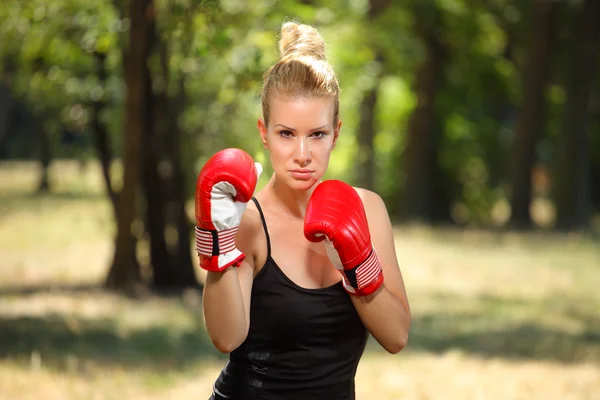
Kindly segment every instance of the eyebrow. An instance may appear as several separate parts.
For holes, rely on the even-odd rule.
[[[296,129],[289,127],[286,126],[282,124],[276,124],[275,127],[280,126],[291,131],[296,131]],[[328,127],[330,126],[328,125],[323,125],[323,126],[311,129],[311,131],[314,131]]]

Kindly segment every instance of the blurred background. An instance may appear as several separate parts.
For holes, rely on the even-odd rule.
[[[600,371],[600,2],[596,0],[51,0],[4,0],[0,5],[0,377],[0,399],[156,399],[207,398],[226,358],[213,348],[205,332],[201,308],[202,274],[193,251],[194,197],[196,175],[208,157],[224,147],[242,147],[267,167],[258,186],[264,185],[271,172],[256,129],[263,72],[278,59],[278,27],[288,18],[316,26],[328,44],[328,56],[340,79],[342,132],[327,176],[376,191],[384,198],[395,226],[397,251],[414,317],[408,348],[392,357],[371,341],[356,376],[358,399],[600,399]]]

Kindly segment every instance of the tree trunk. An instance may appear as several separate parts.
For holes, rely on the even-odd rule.
[[[357,133],[358,151],[354,173],[356,184],[361,187],[371,190],[375,190],[375,146],[374,144],[376,131],[375,126],[375,109],[377,101],[380,80],[380,76],[377,76],[371,87],[364,92],[359,112],[360,114],[360,119]],[[389,4],[391,0],[370,0],[369,7],[366,17],[367,26],[371,26],[375,24],[376,19],[386,8]],[[376,42],[370,43],[375,53],[375,61],[379,63],[383,63],[383,54],[379,48],[380,44]]]
[[[171,108],[170,119],[171,133],[167,138],[167,152],[172,163],[172,192],[171,205],[175,213],[174,220],[177,232],[177,247],[175,250],[174,280],[177,285],[185,287],[197,286],[198,282],[192,262],[190,244],[190,223],[187,216],[185,206],[185,202],[187,195],[187,191],[185,190],[186,176],[182,167],[181,137],[182,133],[181,129],[178,123],[182,110],[186,108],[186,97],[184,76],[179,79],[179,90],[178,95]]]
[[[98,158],[101,164],[103,176],[107,193],[113,207],[113,212],[116,220],[118,213],[117,209],[118,205],[117,195],[114,190],[111,179],[110,172],[110,168],[113,158],[108,135],[107,128],[100,118],[100,116],[107,103],[104,97],[92,102],[91,129]],[[106,65],[105,64],[106,54],[96,52],[94,54],[97,72],[100,86],[104,89],[107,77]]]
[[[439,149],[444,138],[444,131],[445,115],[436,112],[435,119],[433,122],[433,147],[435,150],[430,152],[429,156],[431,157],[429,161],[433,168],[432,179],[432,197],[433,199],[431,209],[431,223],[442,225],[454,223],[451,212],[453,202],[460,194],[461,187],[457,177],[450,174],[442,168],[439,158]]]
[[[400,218],[407,220],[420,220],[431,221],[433,212],[433,180],[436,167],[438,146],[434,129],[434,122],[436,118],[435,99],[442,83],[444,69],[447,59],[446,51],[434,29],[426,26],[419,26],[417,30],[424,44],[426,53],[425,58],[416,76],[415,87],[415,92],[417,96],[417,105],[408,122],[406,141],[402,159],[403,163],[402,168],[404,175],[400,205]]]
[[[356,162],[355,177],[357,185],[366,189],[373,190],[375,177],[375,162],[374,158],[375,152],[374,146],[375,132],[375,108],[377,101],[377,96],[379,85],[379,77],[372,87],[365,92],[360,107],[360,120],[357,133],[358,151]]]
[[[592,212],[596,212],[600,213],[600,159],[596,158],[596,159],[592,161],[590,177],[591,191],[590,195],[591,197],[591,202]]]
[[[154,10],[153,0],[130,0],[130,25],[128,49],[124,52],[125,82],[126,90],[124,132],[124,152],[123,157],[124,171],[123,188],[120,193],[117,226],[117,232],[114,259],[106,281],[107,286],[122,289],[130,289],[140,278],[140,272],[135,250],[136,241],[132,233],[132,226],[136,218],[136,201],[140,186],[141,170],[140,149],[148,112],[146,103],[148,95],[145,73],[151,46],[149,31]]]
[[[172,102],[168,95],[170,75],[169,71],[167,42],[158,36],[154,27],[151,35],[155,43],[164,87],[155,93],[151,91],[153,85],[149,69],[147,73],[147,83],[149,92],[148,101],[149,116],[154,117],[147,121],[144,156],[144,185],[147,201],[146,224],[151,246],[151,263],[153,274],[153,286],[158,289],[168,290],[197,286],[197,281],[191,260],[189,231],[190,227],[185,212],[185,179],[181,166],[179,117],[185,106],[185,97],[183,76],[179,83],[179,94]]]
[[[181,133],[178,123],[179,118],[186,105],[184,75],[178,80],[177,94],[175,98],[169,100],[168,93],[168,85],[160,92],[155,95],[156,109],[155,115],[157,119],[154,124],[157,128],[155,140],[160,140],[161,154],[157,153],[163,166],[163,173],[158,176],[162,189],[162,195],[159,199],[162,203],[162,219],[164,249],[168,262],[161,264],[153,263],[153,284],[156,288],[167,289],[176,289],[197,286],[198,282],[193,267],[190,251],[190,227],[185,210],[185,176],[181,165],[182,157],[180,149],[181,143],[180,139]],[[169,58],[167,44],[164,40],[159,40],[159,52],[162,76],[164,82],[168,84],[170,76],[168,62]],[[166,228],[175,234],[173,240],[166,240]]]
[[[590,134],[591,138],[590,145],[592,152],[590,155],[590,184],[591,188],[590,192],[592,213],[600,213],[600,89],[600,82],[596,82],[596,91],[594,96],[595,98],[592,102],[596,107],[590,112],[596,117],[596,122],[594,125],[590,125],[591,130]]]
[[[186,201],[188,194],[186,187],[187,178],[184,167],[184,155],[182,151],[183,131],[179,123],[182,114],[188,104],[185,75],[179,77],[177,95],[171,103],[169,118],[172,135],[168,135],[167,146],[167,151],[173,164],[172,191],[173,196],[171,199],[175,213],[175,220],[178,236],[176,256],[176,280],[183,286],[188,287],[201,285],[197,278],[192,260],[190,233],[193,237],[193,226],[190,222],[186,210]],[[186,24],[186,33],[188,37],[192,37],[194,33],[193,28],[193,20],[189,19]],[[191,39],[186,43],[183,52],[191,56],[193,49]],[[164,71],[167,76],[168,66],[166,54],[164,54]],[[190,193],[193,197],[194,192]]]
[[[16,62],[17,58],[15,54],[4,54],[4,58],[0,60],[3,66],[0,78],[0,155],[3,153],[2,148],[5,141],[9,135],[12,121],[11,120],[13,113],[13,108],[16,104],[15,100],[12,93],[14,81],[14,77],[17,67]]]
[[[164,162],[164,145],[163,140],[166,135],[166,122],[168,101],[166,89],[159,93],[153,93],[153,81],[150,70],[147,65],[143,71],[145,82],[147,88],[146,105],[148,112],[144,121],[144,135],[143,146],[144,150],[143,165],[143,182],[146,201],[146,229],[149,236],[151,265],[153,273],[153,286],[158,287],[170,286],[170,278],[171,260],[165,237],[167,205],[167,197],[165,181],[159,173],[160,164]],[[157,41],[157,34],[154,20],[151,20],[149,30],[150,39],[154,49]]]
[[[566,85],[567,100],[565,105],[558,148],[555,193],[557,216],[557,228],[565,230],[583,228],[588,225],[591,211],[589,141],[587,126],[590,120],[589,111],[590,100],[597,72],[597,62],[600,43],[600,2],[596,0],[586,0],[581,11],[572,42],[573,54],[570,70],[566,77],[567,81]]]
[[[13,100],[10,87],[0,81],[0,155],[2,152],[2,146],[5,138],[7,138],[10,128]],[[4,78],[3,81],[9,81],[9,78]]]
[[[515,137],[512,150],[513,158],[511,162],[511,185],[512,189],[511,202],[511,225],[519,227],[530,227],[532,223],[530,213],[530,205],[532,198],[532,169],[535,158],[535,146],[544,129],[546,103],[544,96],[549,74],[551,54],[550,50],[553,39],[554,15],[554,3],[546,0],[534,0],[530,36],[525,53],[528,58],[524,61],[522,77],[523,101],[517,118],[515,130]]]
[[[369,7],[367,15],[368,19],[372,21],[374,19],[382,13],[388,6],[391,2],[391,0],[370,0],[369,3]]]
[[[49,134],[44,125],[44,122],[41,120],[37,120],[35,124],[38,130],[39,140],[39,157],[41,168],[41,175],[40,180],[37,191],[40,192],[47,192],[50,190],[49,181],[49,167],[51,163],[51,144]]]

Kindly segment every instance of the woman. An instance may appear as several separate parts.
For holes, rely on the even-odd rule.
[[[263,117],[258,123],[261,141],[269,153],[274,173],[268,183],[252,197],[261,167],[241,150],[228,149],[215,154],[207,163],[198,177],[196,198],[197,244],[201,267],[208,271],[203,298],[204,317],[208,333],[217,349],[230,355],[230,359],[215,383],[211,399],[355,399],[354,378],[369,333],[390,353],[397,353],[406,345],[410,323],[410,311],[395,251],[391,223],[384,203],[377,194],[333,180],[321,182],[340,133],[338,81],[325,56],[325,44],[314,27],[288,22],[282,26],[280,44],[281,60],[265,74],[262,99]]]

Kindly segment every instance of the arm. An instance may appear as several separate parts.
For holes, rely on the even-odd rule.
[[[196,250],[198,254],[200,267],[208,271],[203,298],[203,308],[206,328],[213,343],[221,352],[230,352],[239,346],[247,336],[249,324],[249,307],[254,265],[254,243],[256,224],[247,211],[247,206],[250,201],[262,168],[259,163],[254,163],[250,155],[239,149],[232,148],[217,152],[208,160],[198,175],[196,186],[195,208],[196,218]]]
[[[411,320],[411,313],[401,272],[398,263],[395,249],[392,225],[385,205],[379,195],[368,190],[356,189],[363,201],[369,225],[373,246],[376,250],[380,261],[384,277],[383,285],[373,294],[366,296],[351,296],[352,301],[363,323],[375,339],[389,352],[393,354],[397,353],[405,347],[407,343]]]
[[[352,301],[362,321],[371,333],[388,352],[397,353],[406,345],[410,323],[410,312],[395,253],[391,223],[383,201],[374,193],[356,189],[342,181],[331,180],[320,183],[310,197],[305,216],[304,232],[307,239],[314,242],[325,241],[325,246],[330,260],[343,277],[342,283],[346,291],[351,295]]]
[[[256,244],[256,238],[260,237],[260,221],[255,210],[249,209],[243,214],[236,240],[236,247],[247,256],[238,268],[228,268],[222,272],[208,271],[203,293],[203,310],[205,323],[208,334],[216,348],[223,353],[229,353],[238,347],[247,337],[249,326],[250,299],[252,287]]]

